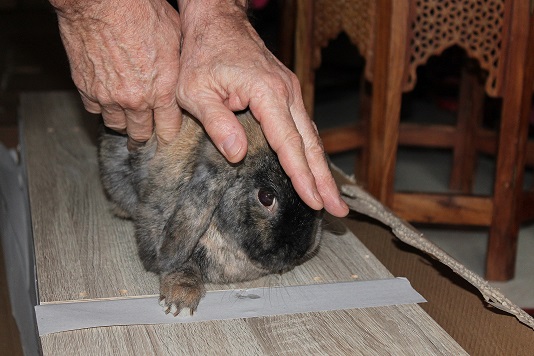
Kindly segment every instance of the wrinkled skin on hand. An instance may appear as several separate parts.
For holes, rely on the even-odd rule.
[[[277,154],[283,167],[303,201],[314,209],[324,208],[336,217],[348,214],[348,207],[341,199],[325,158],[324,151],[315,126],[306,113],[297,77],[278,61],[266,47],[246,17],[246,0],[179,0],[180,16],[165,0],[49,0],[56,8],[61,36],[71,65],[72,78],[80,93],[85,107],[89,112],[102,114],[106,126],[129,135],[128,146],[133,149],[151,137],[154,128],[160,144],[164,144],[176,137],[181,125],[180,106],[199,119],[219,150],[232,162],[238,162],[245,156],[247,149],[246,135],[232,111],[242,110],[249,107],[259,121],[269,143]]]
[[[245,9],[245,1],[217,0],[191,1],[179,0],[184,38],[180,66],[177,98],[180,105],[200,120],[207,132],[221,152],[232,162],[238,162],[245,156],[247,147],[246,137],[233,112],[249,107],[259,121],[269,143],[278,156],[283,167],[301,198],[313,209],[326,208],[332,215],[345,216],[349,209],[342,201],[326,161],[324,151],[315,126],[306,113],[301,95],[300,85],[295,75],[276,59],[266,47],[247,19]]]
[[[164,0],[148,1],[143,0],[69,1],[58,0],[52,3],[56,8],[61,36],[71,65],[72,78],[81,95],[85,107],[90,113],[102,113],[105,125],[117,131],[127,133],[130,138],[129,144],[142,143],[152,136],[154,125],[159,141],[165,143],[174,138],[179,130],[181,121],[181,113],[176,101],[175,94],[178,76],[180,43],[181,39],[180,20],[177,12]]]

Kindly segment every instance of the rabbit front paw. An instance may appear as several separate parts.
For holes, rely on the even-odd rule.
[[[172,313],[176,317],[182,310],[189,309],[191,316],[195,312],[201,299],[205,294],[206,290],[199,275],[190,271],[180,271],[176,272],[165,274],[160,277],[160,302],[166,314]]]

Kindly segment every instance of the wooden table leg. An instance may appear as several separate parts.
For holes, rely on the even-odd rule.
[[[476,144],[474,138],[479,127],[482,127],[484,102],[485,95],[484,86],[479,77],[477,72],[474,72],[473,68],[468,68],[466,63],[462,69],[460,90],[459,95],[459,109],[456,127],[456,136],[458,141],[455,144],[453,150],[453,160],[449,187],[452,191],[467,194],[472,193],[475,175],[477,154],[476,149]]]
[[[297,12],[295,43],[295,72],[301,84],[302,94],[304,103],[309,116],[313,119],[314,103],[314,78],[315,74],[313,66],[313,14],[314,6],[312,0],[297,0]]]
[[[403,78],[404,78],[407,58],[407,45],[404,41],[408,36],[399,36],[399,32],[408,33],[408,18],[409,6],[408,2],[382,0],[377,2],[376,30],[374,60],[373,86],[369,141],[368,191],[386,205],[391,206],[393,201],[394,180],[397,150]]]
[[[532,90],[534,78],[534,18],[530,18],[530,31],[525,31],[528,26],[530,14],[528,2],[514,1],[514,19],[510,25],[510,55],[505,76],[502,116],[500,129],[496,176],[494,191],[494,199],[493,220],[490,229],[486,267],[486,278],[490,280],[508,280],[514,277],[520,214],[518,208],[521,200],[525,161],[526,148],[528,136],[528,116],[531,104]]]

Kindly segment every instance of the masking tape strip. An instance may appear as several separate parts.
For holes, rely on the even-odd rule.
[[[72,330],[97,327],[123,325],[183,323],[279,315],[300,313],[386,306],[427,302],[424,298],[412,288],[408,280],[403,278],[379,280],[346,282],[297,286],[257,288],[245,290],[233,290],[211,291],[202,299],[195,314],[191,316],[187,313],[182,313],[176,317],[163,313],[157,297],[131,298],[112,300],[81,301],[39,305],[35,307],[36,317],[40,335]]]

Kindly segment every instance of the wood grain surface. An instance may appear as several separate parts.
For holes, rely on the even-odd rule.
[[[144,271],[137,256],[131,223],[113,216],[100,184],[96,155],[98,117],[85,113],[76,93],[55,92],[43,94],[26,94],[21,99],[24,141],[27,145],[28,177],[40,302],[49,303],[88,298],[93,299],[157,294],[157,277]],[[103,355],[250,354],[382,354],[464,354],[458,344],[417,305],[398,306],[360,309],[184,324],[127,326],[86,329],[46,335],[41,338],[43,353],[47,355]],[[388,271],[339,220],[327,220],[320,250],[316,257],[284,275],[273,275],[251,282],[229,285],[211,285],[209,289],[281,286],[353,280],[368,280],[392,277]]]
[[[51,334],[41,338],[45,355],[220,355],[367,355],[373,354],[394,355],[462,355],[466,353],[457,345],[450,342],[450,337],[426,315],[422,317],[421,309],[415,305],[398,306],[350,310],[331,312],[305,313],[292,315],[184,324],[120,326],[80,330]]]

